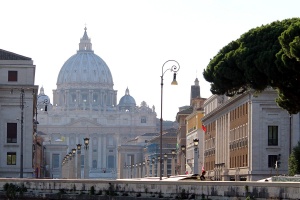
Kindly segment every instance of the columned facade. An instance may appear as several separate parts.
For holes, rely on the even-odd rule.
[[[113,89],[114,84],[111,72],[104,60],[93,52],[91,40],[87,34],[87,29],[85,28],[83,36],[80,40],[79,49],[76,54],[72,56],[65,62],[60,71],[57,78],[57,88],[53,90],[53,102],[48,104],[48,111],[40,110],[38,112],[39,123],[38,128],[45,134],[44,141],[49,145],[67,145],[66,154],[76,147],[77,144],[83,144],[83,138],[89,138],[88,155],[85,155],[85,151],[81,151],[81,167],[83,172],[84,166],[88,165],[89,173],[89,178],[116,178],[120,172],[120,168],[117,167],[119,160],[117,150],[119,145],[126,143],[129,138],[133,138],[144,133],[156,131],[156,113],[154,107],[149,107],[145,101],[137,105],[134,98],[131,96],[128,88],[124,88],[125,94],[117,102],[117,90]],[[50,176],[55,178],[59,178],[61,173],[53,170],[53,165],[48,168]],[[63,156],[60,156],[54,163],[62,163]],[[88,156],[88,163],[84,163],[84,156]],[[51,163],[46,164],[51,166]]]

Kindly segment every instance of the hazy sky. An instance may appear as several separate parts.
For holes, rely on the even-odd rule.
[[[52,90],[56,88],[57,77],[61,68],[66,60],[77,52],[80,39],[83,35],[85,24],[92,43],[94,52],[104,60],[110,69],[113,77],[114,89],[118,91],[118,101],[124,95],[127,87],[138,105],[145,100],[149,106],[155,105],[158,119],[160,116],[160,79],[163,63],[171,58],[175,60],[181,65],[177,77],[179,86],[171,86],[172,74],[169,70],[164,74],[163,120],[174,120],[180,106],[189,105],[190,89],[196,77],[200,80],[201,97],[207,98],[211,95],[209,83],[205,81],[202,74],[210,59],[214,57],[221,48],[233,40],[237,39],[249,29],[276,21],[299,16],[300,0],[165,0],[74,0],[53,0],[49,1],[33,0],[2,0],[0,4],[0,23],[1,27],[0,40],[0,48],[9,51],[32,58],[36,67],[35,84],[44,87],[46,94],[52,99]]]

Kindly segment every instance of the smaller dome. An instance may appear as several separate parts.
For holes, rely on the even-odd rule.
[[[42,86],[40,89],[40,93],[38,94],[37,101],[37,107],[40,108],[44,107],[45,105],[49,105],[50,103],[50,98],[46,95],[44,93],[44,89]]]
[[[136,106],[136,104],[135,99],[131,96],[130,96],[128,87],[125,92],[125,95],[120,99],[119,103],[119,107],[125,108],[124,107],[125,107],[128,108],[126,107],[131,107]]]

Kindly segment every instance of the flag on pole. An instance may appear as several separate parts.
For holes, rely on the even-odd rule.
[[[205,133],[207,129],[206,128],[202,123],[202,128]]]

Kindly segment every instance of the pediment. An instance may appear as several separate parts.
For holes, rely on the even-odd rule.
[[[66,124],[66,126],[71,127],[100,127],[101,125],[100,123],[96,122],[95,121],[88,118],[78,118],[80,119],[76,119],[72,120],[69,124]]]

